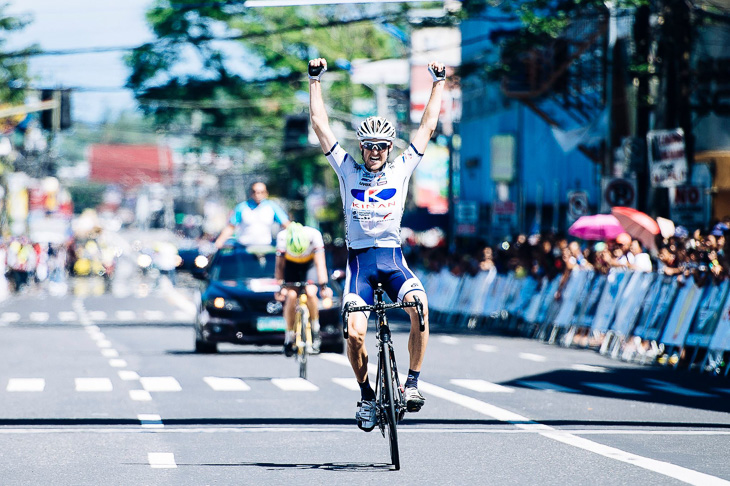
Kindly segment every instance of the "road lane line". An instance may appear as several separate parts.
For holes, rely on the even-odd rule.
[[[630,453],[579,437],[569,432],[565,432],[531,420],[528,418],[477,399],[463,395],[441,387],[419,380],[419,389],[427,394],[435,396],[488,416],[500,421],[510,423],[523,430],[537,431],[540,435],[566,444],[575,447],[648,470],[697,486],[730,486],[730,482],[714,476],[666,462],[652,459]],[[348,359],[340,355],[319,355],[325,359],[342,365],[349,366]],[[368,365],[369,370],[376,367]],[[403,431],[409,430],[402,427]]]
[[[454,385],[469,389],[473,391],[489,393],[511,393],[515,391],[514,389],[479,379],[451,379],[450,382]]]
[[[128,366],[128,365],[126,361],[127,360],[116,358],[109,360],[109,365],[112,367],[119,368],[123,368]]]
[[[140,422],[142,428],[163,428],[164,426],[160,415],[154,414],[138,414],[138,419]]]
[[[310,382],[304,379],[300,378],[273,378],[271,380],[272,384],[285,391],[316,391],[320,389],[317,386]]]
[[[96,342],[98,347],[103,348],[109,348],[111,347],[111,343],[110,341],[105,339],[101,339]]]
[[[20,319],[20,314],[16,312],[3,312],[0,316],[0,320],[7,323],[18,322]]]
[[[680,386],[675,384],[649,378],[645,380],[649,383],[648,386],[652,388],[674,394],[692,397],[705,397],[707,398],[716,397],[715,395],[686,388]]]
[[[135,389],[129,391],[129,395],[132,400],[139,401],[151,401],[152,399],[150,393],[144,390]]]
[[[332,378],[333,382],[349,390],[354,391],[359,391],[360,389],[356,379],[353,377],[349,378]]]
[[[516,382],[519,384],[531,388],[548,392],[573,393],[578,393],[577,390],[566,387],[549,382],[543,381],[529,381],[521,380]]]
[[[487,344],[474,344],[474,349],[478,351],[490,353],[495,352],[497,351],[498,347],[493,345]]]
[[[64,322],[69,322],[74,321],[78,319],[77,313],[73,311],[60,311],[62,312],[58,312],[58,317],[59,321]]]
[[[148,453],[148,462],[152,468],[177,468],[177,464],[175,462],[174,453]]]
[[[75,390],[81,392],[107,392],[113,390],[112,381],[108,378],[75,378]]]
[[[46,322],[48,321],[50,317],[49,313],[45,312],[31,312],[29,316],[29,317],[32,322]]]
[[[634,389],[611,383],[589,382],[583,382],[582,385],[593,388],[610,393],[630,395],[647,395],[648,393],[644,391]]]
[[[44,391],[45,385],[45,380],[41,378],[10,378],[6,390],[7,392],[40,392]]]
[[[107,349],[102,349],[101,352],[102,356],[108,358],[114,358],[119,356],[119,352],[114,349],[109,348]]]
[[[239,378],[213,377],[204,377],[203,379],[214,391],[250,391],[251,387]]]
[[[119,370],[118,374],[121,380],[128,381],[139,380],[140,378],[137,372],[129,370]]]
[[[88,318],[93,321],[106,320],[107,317],[107,313],[103,311],[88,311],[87,314],[88,314]]]
[[[143,316],[146,321],[162,321],[165,317],[165,313],[162,311],[152,310],[148,310],[143,312]]]
[[[608,368],[598,366],[583,364],[575,364],[571,366],[571,370],[589,372],[601,373],[605,373],[609,371]]]
[[[146,391],[151,392],[180,392],[182,389],[178,381],[173,377],[140,377],[141,384]]]
[[[544,356],[531,353],[520,353],[519,352],[518,357],[525,360],[536,362],[544,362],[548,359]]]
[[[117,320],[122,321],[132,321],[136,318],[136,314],[134,311],[128,310],[120,310],[115,312],[115,316]]]
[[[459,343],[459,339],[451,336],[445,335],[441,336],[438,336],[437,340],[442,343],[449,345],[458,345]]]

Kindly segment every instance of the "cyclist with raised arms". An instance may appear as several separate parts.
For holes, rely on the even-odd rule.
[[[279,280],[279,284],[307,281],[307,275],[310,268],[314,265],[316,271],[317,285],[307,285],[307,304],[311,321],[313,348],[309,352],[318,353],[321,343],[318,306],[317,287],[320,287],[322,298],[332,298],[332,291],[327,285],[328,279],[322,234],[317,229],[294,222],[291,222],[286,229],[278,233],[276,241],[276,255],[275,278]],[[284,317],[287,328],[285,336],[284,350],[285,356],[291,356],[295,353],[294,344],[295,309],[298,296],[295,289],[283,287],[280,294],[284,302]]]
[[[396,135],[393,125],[383,117],[368,117],[357,129],[362,161],[356,160],[341,147],[331,129],[323,98],[320,80],[327,67],[327,60],[320,58],[309,61],[310,114],[312,125],[327,159],[339,178],[341,196],[344,208],[348,261],[343,303],[352,302],[356,305],[372,305],[374,301],[374,289],[380,282],[391,300],[413,301],[418,296],[424,307],[425,332],[421,332],[419,318],[415,308],[407,308],[411,324],[408,346],[410,358],[408,376],[405,387],[407,409],[412,412],[419,411],[425,400],[418,390],[418,380],[428,340],[427,298],[422,284],[409,268],[402,254],[400,233],[402,216],[410,177],[423,156],[424,150],[437,127],[445,78],[445,67],[442,63],[430,62],[428,67],[433,79],[432,91],[420,124],[408,148],[393,160],[389,160]],[[366,431],[373,430],[377,421],[374,391],[369,382],[367,369],[368,357],[364,344],[368,315],[362,312],[350,313],[349,322],[348,356],[361,390],[361,398],[356,416],[359,427]]]

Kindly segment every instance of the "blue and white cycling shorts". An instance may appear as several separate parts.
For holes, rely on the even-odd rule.
[[[343,303],[354,301],[362,304],[356,296],[360,297],[365,304],[370,305],[374,304],[374,291],[378,283],[382,284],[384,290],[393,302],[402,301],[407,293],[418,290],[425,291],[421,282],[408,267],[400,247],[394,248],[379,247],[378,248],[349,249]]]

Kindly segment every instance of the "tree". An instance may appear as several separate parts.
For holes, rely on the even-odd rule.
[[[39,51],[36,45],[27,47],[18,51],[2,54],[7,40],[7,34],[21,30],[32,21],[29,16],[10,16],[6,14],[9,3],[0,4],[0,102],[12,105],[19,105],[24,102],[26,94],[25,89],[29,82],[27,56]]]

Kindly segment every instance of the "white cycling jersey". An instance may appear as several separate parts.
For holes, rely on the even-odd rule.
[[[399,156],[391,162],[387,162],[379,172],[373,173],[366,170],[364,166],[357,163],[340,145],[337,142],[325,156],[339,177],[341,198],[345,215],[346,237],[348,248],[355,249],[378,247],[396,248],[401,246],[400,228],[410,177],[423,157],[412,144]]]

